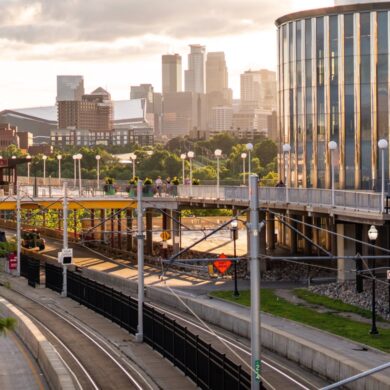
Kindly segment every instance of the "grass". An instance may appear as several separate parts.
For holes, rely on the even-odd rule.
[[[390,329],[379,329],[379,335],[373,336],[369,334],[370,324],[360,322],[341,317],[333,313],[320,313],[310,308],[299,305],[295,305],[282,298],[276,296],[273,290],[269,289],[261,289],[261,308],[264,312],[298,322],[347,338],[356,342],[362,343],[386,352],[390,352]],[[211,293],[212,296],[235,302],[246,306],[250,306],[250,295],[249,291],[244,291],[240,292],[240,297],[234,298],[231,291],[216,291]]]

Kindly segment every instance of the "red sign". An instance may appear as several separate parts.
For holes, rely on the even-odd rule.
[[[9,257],[9,268],[10,270],[14,270],[17,269],[17,259],[15,254],[14,253],[10,253],[8,259]]]
[[[228,259],[225,254],[222,253],[214,263],[214,267],[221,273],[223,274],[224,273],[231,267],[232,262],[229,260]]]

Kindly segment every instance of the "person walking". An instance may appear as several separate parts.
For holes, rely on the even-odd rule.
[[[158,177],[155,181],[156,190],[159,197],[161,197],[163,182],[160,175],[159,177],[158,175]]]

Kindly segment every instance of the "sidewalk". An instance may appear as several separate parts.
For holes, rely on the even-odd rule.
[[[148,376],[154,380],[155,384],[155,389],[184,390],[191,389],[196,389],[195,384],[185,377],[183,373],[145,343],[136,343],[133,335],[107,319],[82,305],[76,304],[71,298],[64,298],[59,294],[47,288],[33,288],[29,287],[26,278],[10,277],[0,273],[0,282],[6,278],[10,283],[12,289],[16,291],[20,291],[52,308],[70,314],[88,326],[102,336],[107,340],[134,363]],[[8,294],[13,294],[11,289]],[[4,295],[8,295],[6,290]]]

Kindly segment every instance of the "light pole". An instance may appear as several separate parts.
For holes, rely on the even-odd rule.
[[[43,185],[46,185],[46,164],[47,156],[45,155],[42,156],[43,164]]]
[[[386,139],[380,139],[378,142],[378,146],[381,151],[381,176],[382,174],[381,181],[381,212],[385,211],[384,210],[384,196],[385,188],[384,190],[385,184],[385,151],[388,147],[388,143]]]
[[[217,160],[217,199],[219,199],[220,187],[220,162],[219,160],[222,154],[222,150],[220,149],[216,149],[214,153]]]
[[[288,143],[284,144],[282,148],[283,149],[285,168],[285,199],[287,204],[289,201],[288,193],[289,177],[289,167],[287,167],[289,160],[291,148],[290,144],[286,144]],[[287,161],[286,159],[287,156]]]
[[[182,182],[184,186],[185,183],[185,166],[186,154],[184,153],[183,152],[180,156],[180,157],[182,161]]]
[[[100,155],[96,155],[95,158],[96,158],[97,166],[97,187],[96,185],[97,190],[99,190],[100,184],[100,161],[101,157]]]
[[[238,221],[234,219],[231,223],[231,228],[233,241],[234,249],[234,260],[235,258],[234,265],[234,291],[233,295],[234,297],[238,297],[240,295],[238,291],[237,270],[237,260],[236,245],[236,241],[238,237]]]
[[[135,161],[137,157],[134,153],[130,153],[129,156],[132,162],[132,166],[133,178],[135,178]]]
[[[188,159],[189,157],[190,163],[190,196],[192,196],[192,184],[193,186],[192,179],[193,181],[192,176],[192,159],[193,159],[195,154],[194,153],[193,151],[189,151],[187,154]]]
[[[371,257],[372,255],[372,321],[370,333],[371,334],[375,335],[379,333],[376,326],[376,299],[375,295],[376,285],[376,271],[375,273],[376,262],[374,257],[375,255],[373,246],[369,246],[370,252]],[[369,230],[368,232],[368,236],[371,245],[375,245],[378,235],[378,231],[374,225],[372,225]]]
[[[77,172],[77,167],[76,167],[78,155],[74,155],[72,156],[74,163],[74,176],[73,187],[76,188]]]
[[[143,184],[142,180],[138,180],[137,187],[137,248],[138,270],[138,324],[136,336],[136,342],[143,342],[143,313],[144,291],[144,244],[143,221],[142,192],[142,188]]]
[[[82,189],[82,185],[81,168],[81,160],[83,156],[79,153],[80,154],[77,154],[78,165],[79,181],[79,194],[81,197]]]
[[[248,143],[247,145],[246,143],[246,149],[248,152],[248,177],[250,176],[252,172],[251,159],[251,152],[253,149],[253,145],[252,143]]]
[[[335,176],[334,167],[335,163],[334,158],[334,153],[337,148],[338,145],[337,144],[335,141],[331,141],[328,143],[328,147],[330,151],[331,163],[331,180],[332,200],[332,207],[336,206],[335,205]]]
[[[245,186],[246,181],[245,174],[246,173],[245,160],[247,157],[247,153],[243,152],[242,154],[241,152],[241,157],[243,161],[243,183]]]
[[[58,165],[58,174],[59,182],[59,186],[61,186],[61,165],[62,155],[57,155]]]
[[[29,186],[30,182],[30,178],[31,162],[31,157],[32,156],[28,155],[27,154],[26,159],[29,160],[27,164],[27,180],[28,178],[27,183]]]

